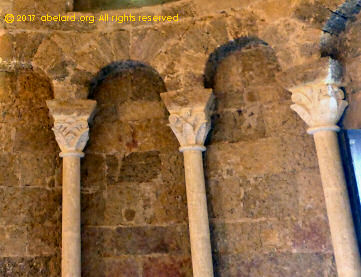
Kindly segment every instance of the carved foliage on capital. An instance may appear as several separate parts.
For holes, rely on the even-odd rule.
[[[210,120],[208,112],[202,111],[197,111],[191,108],[183,108],[179,113],[175,114],[171,114],[169,118],[170,126],[177,138],[181,146],[185,146],[198,145],[202,146],[210,129]]]
[[[335,85],[327,84],[320,84],[318,85],[311,85],[298,88],[292,89],[292,100],[295,104],[291,105],[291,108],[307,123],[310,128],[308,132],[313,134],[313,131],[321,129],[338,130],[339,128],[336,124],[340,119],[344,111],[348,104],[344,99],[344,94],[342,90]]]
[[[72,152],[82,152],[89,138],[89,129],[88,125],[87,118],[78,118],[75,116],[68,116],[55,120],[53,129],[55,136],[60,148],[63,153]]]
[[[56,139],[62,152],[60,156],[76,154],[74,155],[83,156],[82,152],[89,138],[89,130],[88,121],[92,116],[94,112],[96,104],[95,100],[75,100],[69,101],[49,100],[47,103],[50,113],[54,119],[54,125],[53,129]]]

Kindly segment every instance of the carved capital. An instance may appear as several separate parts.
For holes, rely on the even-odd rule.
[[[332,61],[329,64],[329,68],[328,75],[311,82],[289,89],[292,93],[292,100],[294,103],[291,107],[307,124],[310,128],[306,131],[310,134],[325,130],[339,131],[340,129],[337,124],[348,104],[344,99],[344,93],[340,88],[340,84],[333,76],[335,71],[340,72],[339,65]]]
[[[160,94],[170,114],[169,119],[170,124],[169,125],[176,136],[181,146],[180,151],[182,152],[186,150],[196,150],[205,151],[204,142],[211,126],[210,117],[210,108],[214,98],[210,89],[199,89],[192,91],[176,91]]]
[[[62,152],[60,154],[61,157],[68,156],[76,156],[83,157],[84,155],[82,152],[89,138],[89,132],[88,121],[92,116],[96,106],[96,102],[92,100],[74,100],[70,102],[66,102],[55,100],[51,100],[47,102],[50,113],[54,119],[54,126],[53,130],[59,146]]]

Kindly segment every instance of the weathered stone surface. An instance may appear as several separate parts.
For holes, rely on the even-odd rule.
[[[12,256],[0,259],[0,276],[60,276],[61,170],[60,161],[45,101],[54,98],[61,100],[90,97],[98,102],[97,114],[90,126],[90,139],[82,165],[83,275],[96,277],[129,276],[192,276],[189,248],[186,195],[182,154],[178,152],[179,143],[168,125],[168,114],[159,96],[163,92],[205,86],[211,87],[216,97],[216,109],[212,116],[213,130],[208,139],[205,157],[205,167],[208,208],[213,228],[212,238],[216,276],[336,276],[326,212],[312,137],[305,135],[305,125],[289,107],[291,94],[284,88],[312,80],[326,73],[320,58],[320,28],[343,1],[339,0],[293,1],[282,0],[244,1],[187,0],[160,5],[120,11],[137,15],[179,15],[179,21],[166,23],[138,22],[127,24],[97,22],[93,24],[77,22],[18,22],[6,25],[1,19],[0,46],[0,256]],[[335,51],[327,52],[343,56],[347,74],[346,95],[351,104],[344,121],[349,128],[359,128],[358,95],[361,85],[358,67],[360,61],[359,16],[346,27],[346,35],[337,40],[331,39]],[[73,9],[65,0],[48,1],[32,0],[5,0],[0,3],[0,14],[11,12],[22,14],[64,13]],[[332,15],[332,28],[337,31],[344,28],[344,21],[340,15]],[[90,10],[88,14],[80,11],[76,16],[100,16],[100,12]],[[211,75],[207,70],[208,59],[213,61]],[[348,4],[342,6],[339,12],[348,14]],[[108,10],[109,15],[120,15],[119,10]],[[252,42],[239,45],[237,41]]]
[[[338,276],[333,272],[332,274],[328,269],[328,256],[323,254],[295,253],[270,253],[268,254],[261,254],[257,256],[239,255],[221,255],[216,257],[218,270],[216,276],[263,276],[266,271],[268,276],[272,277],[305,276],[311,277],[316,276]],[[331,275],[323,275],[329,273]]]
[[[119,180],[121,182],[145,182],[150,181],[155,178],[159,175],[160,171],[161,162],[159,156],[159,152],[154,151],[150,152],[135,152],[130,154],[123,159],[121,169],[120,167]]]
[[[306,132],[307,127],[303,120],[296,113],[290,109],[291,101],[285,101],[283,102],[276,102],[264,105],[263,114],[265,125],[265,132],[266,136],[288,136],[290,135],[303,136]]]
[[[13,256],[21,256],[26,253],[27,249],[27,232],[25,226],[20,226],[12,225],[14,226],[0,227],[0,257]]]
[[[31,62],[38,48],[45,36],[41,33],[34,33],[22,32],[14,35],[14,58],[20,61],[20,62],[29,63]],[[26,43],[23,42],[26,41]]]
[[[13,10],[18,14],[31,14],[36,13],[40,14],[44,12],[53,13],[65,12],[66,11],[67,3],[65,0],[57,0],[50,3],[45,2],[38,0],[32,0],[28,1],[22,0],[14,0],[13,3]]]
[[[168,257],[159,257],[153,258],[151,257],[146,259],[143,266],[143,277],[150,277],[154,276],[165,277],[171,276],[178,277],[189,277],[193,275],[191,270],[192,266],[190,257],[185,257],[172,256]]]
[[[55,184],[55,180],[56,170],[61,167],[60,159],[56,153],[48,154],[49,153],[44,154],[22,153],[18,155],[18,161],[17,161],[19,169],[17,174],[20,180],[20,185],[22,186],[53,187]],[[33,174],[29,174],[30,171]]]
[[[1,166],[0,175],[0,182],[1,186],[7,186],[5,187],[11,186],[15,186],[19,185],[19,174],[20,174],[19,170],[17,170],[18,166],[15,155],[7,153],[1,153],[0,156],[0,168]]]
[[[213,128],[208,139],[208,143],[215,143],[225,141],[229,142],[233,142],[249,140],[253,140],[257,138],[261,138],[265,136],[265,129],[262,111],[262,107],[254,105],[244,108],[240,108],[235,111],[216,113],[212,115],[212,124]]]
[[[11,103],[13,100],[13,96],[16,92],[16,86],[17,82],[16,75],[14,72],[0,72],[0,99],[1,103]]]
[[[213,252],[222,255],[240,253],[238,254],[252,255],[269,252],[270,251],[290,251],[292,248],[293,232],[292,227],[294,224],[292,220],[286,218],[279,220],[270,218],[266,219],[262,219],[257,220],[245,219],[243,221],[230,223],[223,223],[215,221],[212,225],[211,233],[213,244]]]
[[[239,46],[239,49],[224,53],[225,57],[220,62],[216,70],[216,73],[214,79],[215,91],[226,93],[235,93],[236,91],[254,84],[273,82],[275,75],[280,69],[273,49],[259,42],[254,45],[250,44],[243,47]]]
[[[14,276],[25,277],[25,276],[34,277],[39,276],[44,277],[46,276],[51,277],[55,277],[60,275],[60,261],[57,256],[45,256],[43,257],[33,257],[35,258],[28,257],[24,258],[14,257],[4,257],[0,258],[0,274],[5,277],[10,277]]]
[[[318,27],[322,27],[323,25],[330,16],[330,11],[326,5],[325,7],[321,1],[313,1],[315,2],[308,1],[304,1],[297,6],[294,13],[295,17]]]
[[[135,182],[133,183],[124,183],[108,186],[105,207],[105,223],[108,225],[129,225],[151,223],[149,222],[154,216],[154,204],[156,201],[156,193],[158,186],[153,183],[145,183],[139,184]]]
[[[13,39],[14,39],[12,35],[6,32],[1,32],[0,35],[0,43],[2,46],[0,52],[0,56],[1,60],[3,60],[8,61],[12,59],[14,55],[13,44]]]
[[[131,121],[127,123],[120,121],[111,124],[107,123],[97,124],[92,128],[93,132],[90,134],[89,151],[100,153],[108,153],[110,154],[115,153],[130,153],[134,151],[148,152],[149,151],[156,151],[161,149],[168,150],[177,149],[178,143],[170,128],[167,125],[167,119],[152,119],[140,121]]]
[[[83,266],[82,275],[89,277],[123,277],[132,276],[136,277],[141,276],[139,272],[141,272],[138,263],[136,259],[131,257],[119,257],[115,258],[95,259],[86,255],[83,259],[82,264]]]
[[[222,143],[210,145],[206,154],[206,172],[209,177],[221,176],[228,170],[233,170],[234,174],[247,175],[252,175],[275,174],[288,171],[301,170],[305,168],[317,166],[317,159],[313,142],[312,137],[308,135],[298,137],[278,138],[274,137],[256,140],[256,141],[234,143],[230,144]]]
[[[81,194],[81,216],[82,224],[89,225],[103,225],[105,221],[105,210],[106,196],[106,192],[99,188],[89,187],[90,192],[84,193]]]
[[[246,217],[253,217],[257,218],[262,217],[273,217],[282,218],[294,216],[298,215],[298,209],[297,196],[298,192],[293,175],[294,174],[281,174],[279,175],[273,175],[257,176],[249,178],[248,182],[240,184],[243,190],[243,208]],[[273,204],[277,202],[277,206]]]
[[[82,185],[81,189],[84,191],[93,191],[104,187],[105,178],[106,172],[106,166],[104,157],[102,155],[90,154],[86,154],[84,158],[81,161],[81,177]]]
[[[29,241],[27,247],[27,252],[31,255],[37,256],[41,256],[56,255],[54,254],[60,255],[61,249],[61,225],[59,220],[56,225],[50,224],[52,225],[33,224],[27,225],[27,241]]]
[[[16,129],[14,145],[14,151],[19,152],[33,152],[33,151],[51,154],[58,150],[52,131],[49,126],[37,125],[27,126],[23,126],[19,125]]]
[[[27,223],[32,224],[39,223],[37,224],[56,223],[60,218],[60,209],[61,191],[57,190],[49,190],[41,188],[23,187],[0,187],[0,194],[1,199],[0,204],[0,225],[21,224],[25,224]]]
[[[189,243],[187,226],[183,225],[172,225],[174,226],[162,227],[119,227],[115,228],[99,227],[84,227],[83,230],[83,244],[82,242],[83,251],[103,256],[104,257],[116,257],[124,255],[144,255],[153,253],[156,254],[181,254],[185,255],[189,253]]]

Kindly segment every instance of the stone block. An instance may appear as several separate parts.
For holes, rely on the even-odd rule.
[[[230,223],[224,222],[224,223],[215,221],[215,222],[211,224],[211,238],[213,246],[212,250],[215,254],[223,255],[234,254],[255,255],[262,253],[273,251],[291,251],[292,247],[291,241],[293,233],[293,222],[287,219],[285,220],[265,219],[253,220],[245,218],[243,221],[234,221]]]
[[[47,154],[49,153],[42,154],[32,153],[30,152],[18,153],[18,161],[17,161],[19,168],[18,176],[19,176],[21,186],[51,187],[55,186],[54,179],[56,174],[56,170],[61,167],[61,161],[57,153]]]
[[[93,191],[104,187],[106,171],[106,166],[104,157],[102,155],[92,154],[86,154],[84,158],[81,161],[81,189],[84,191]]]
[[[16,95],[19,100],[19,103],[26,105],[38,107],[46,107],[46,100],[49,100],[53,98],[52,88],[50,80],[42,73],[40,73],[30,70],[24,70],[18,72],[17,77],[17,91]]]
[[[174,226],[162,227],[154,227],[150,226],[138,227],[118,227],[114,228],[102,227],[83,227],[83,251],[104,257],[119,257],[125,255],[165,254],[188,255],[190,251],[188,229],[186,225],[172,225]]]
[[[163,256],[159,257],[153,257],[145,258],[143,265],[143,277],[151,277],[155,276],[162,277],[189,277],[193,276],[192,271],[192,265],[190,257],[175,256]]]
[[[154,183],[131,183],[123,182],[116,185],[108,185],[105,207],[104,220],[106,225],[123,225],[127,226],[137,224],[141,225],[154,223],[158,217],[156,211],[156,207],[159,195],[162,186],[156,182]]]
[[[5,104],[5,103],[9,104],[13,102],[14,100],[14,96],[16,92],[16,88],[17,78],[16,73],[12,72],[0,72],[0,103]]]
[[[138,227],[128,228],[118,227],[111,233],[106,242],[106,251],[105,256],[112,255],[117,256],[125,254],[149,254],[153,253],[164,254],[168,253],[171,254],[185,254],[189,253],[189,237],[187,225],[172,225],[174,226],[160,227]]]
[[[323,216],[307,218],[306,219],[300,220],[294,225],[293,236],[293,246],[296,251],[303,252],[325,252],[332,253],[333,249],[332,246],[331,239],[327,217]]]
[[[0,226],[0,257],[15,256],[25,256],[27,251],[27,244],[28,244],[26,227],[22,226],[10,225],[12,226]],[[1,273],[1,268],[0,271]]]
[[[15,276],[20,277],[55,277],[60,276],[60,259],[56,256],[42,256],[38,257],[4,257],[0,258],[0,275],[6,277],[11,277]]]
[[[27,254],[34,256],[42,256],[61,255],[61,224],[60,220],[54,225],[32,224],[26,226],[27,234]]]
[[[128,257],[124,258],[114,258],[116,259],[111,258],[105,259],[104,264],[105,262],[105,276],[108,277],[126,277],[130,276],[135,277],[140,276],[139,272],[140,272],[139,266],[137,260],[132,257]],[[96,276],[100,276],[98,275],[93,275]]]
[[[296,137],[278,138],[274,137],[270,138],[259,139],[255,141],[232,143],[221,143],[209,145],[206,153],[205,164],[207,177],[223,176],[228,171],[232,171],[237,175],[243,176],[252,175],[277,174],[283,172],[291,172],[295,170],[303,170],[306,168],[316,167],[318,164],[314,144],[312,137],[307,135]]]
[[[213,244],[212,252],[223,254],[246,253],[253,253],[259,251],[262,247],[259,235],[260,235],[259,224],[246,224],[248,223],[239,224],[215,223],[211,225],[211,236]]]
[[[90,191],[81,194],[81,218],[82,224],[87,225],[103,225],[105,221],[106,203],[106,194],[104,190],[100,188],[96,188],[92,187]],[[113,221],[112,224],[116,224]]]
[[[8,153],[1,153],[0,156],[0,185],[5,187],[18,186],[19,184],[19,177],[20,173],[18,167],[18,163],[15,155]]]
[[[264,137],[265,135],[265,129],[262,111],[261,107],[255,105],[250,107],[240,108],[235,111],[223,112],[213,114],[211,119],[212,123],[212,130],[210,134],[208,139],[208,143],[227,142],[233,142],[251,140]]]
[[[86,153],[111,154],[124,154],[127,148],[126,145],[127,145],[132,149],[138,145],[134,140],[132,136],[132,131],[128,124],[117,121],[108,123],[106,122],[100,122],[95,119],[94,125],[90,127],[90,138],[87,145]]]
[[[120,170],[120,164],[123,158],[116,155],[106,155],[105,159],[106,165],[106,180],[107,184],[112,184],[117,183]]]
[[[53,132],[49,126],[37,125],[32,125],[28,126],[24,125],[18,125],[16,128],[15,138],[14,145],[14,151],[18,152],[22,152],[43,153],[51,154],[59,152],[55,139]]]
[[[265,123],[266,135],[269,136],[304,136],[306,133],[307,126],[303,120],[290,108],[291,103],[289,100],[284,102],[276,103],[272,103],[265,105],[263,111],[263,115]]]
[[[54,190],[49,190],[41,188],[23,187],[2,187],[0,190],[0,225],[15,224],[55,224],[60,220],[61,202],[61,191],[56,189]]]
[[[215,276],[246,276],[259,277],[263,276],[276,277],[286,277],[291,276],[300,277],[308,276],[306,277],[324,276],[326,267],[324,262],[327,256],[323,254],[315,253],[267,253],[269,254],[249,255],[220,255],[215,258],[217,264]],[[335,275],[325,275],[328,276],[337,276]]]
[[[217,218],[222,220],[243,218],[244,216],[243,204],[244,192],[244,187],[248,183],[247,179],[243,176],[233,176],[235,177],[215,178],[208,178],[207,183],[207,196],[209,216],[211,218]]]
[[[295,8],[294,12],[294,16],[298,19],[308,23],[315,27],[317,27],[322,28],[325,23],[331,15],[331,11],[327,7],[323,5],[321,1],[305,1],[303,2],[298,4]]]
[[[127,256],[123,257],[111,258],[106,258],[94,257],[91,255],[84,254],[82,262],[82,276],[91,277],[126,277],[131,276],[138,277],[142,276],[138,273],[141,271],[139,268],[138,262],[136,258]]]
[[[236,91],[252,85],[263,85],[269,83],[274,83],[275,79],[275,74],[280,71],[280,67],[278,63],[273,49],[257,41],[252,44],[243,47],[240,46],[232,51],[224,53],[217,65],[214,80],[214,90],[226,93],[233,90],[236,86]]]
[[[322,217],[327,218],[326,211],[325,202],[322,184],[319,169],[318,167],[302,171],[296,174],[297,189],[299,193],[299,198],[298,198],[300,210],[300,216],[305,219],[317,217]]]
[[[144,121],[139,121],[130,122],[129,125],[133,132],[134,140],[127,145],[128,151],[131,151],[133,148],[133,143],[137,142],[137,151],[143,151],[166,150],[174,150],[179,148],[179,144],[175,136],[172,131],[168,125],[168,119],[151,119]]]
[[[1,32],[0,35],[0,45],[2,46],[0,52],[0,60],[3,61],[9,61],[13,59],[14,55],[14,39],[13,35],[7,32]]]
[[[262,217],[271,218],[280,218],[294,217],[298,215],[299,208],[298,207],[298,188],[296,184],[294,174],[284,173],[281,174],[250,177],[246,183],[241,185],[244,191],[243,203],[243,207],[246,217],[251,217],[258,218]]]
[[[159,152],[155,151],[151,151],[147,152],[134,152],[124,157],[122,163],[119,174],[119,182],[146,182],[156,178],[160,174],[161,166],[161,161],[159,156]]]
[[[37,51],[39,46],[42,42],[42,41],[45,37],[46,36],[42,33],[28,32],[19,32],[14,35],[14,57],[19,61],[25,63],[31,63],[32,60]],[[28,43],[24,43],[25,40]]]
[[[18,14],[37,14],[48,13],[53,14],[62,13],[68,10],[69,6],[68,7],[68,2],[65,0],[57,0],[50,2],[46,2],[39,0],[32,0],[28,1],[24,0],[14,0],[13,3],[13,11]]]
[[[162,181],[167,184],[185,184],[184,165],[183,154],[177,150],[176,151],[162,152],[161,151],[159,156],[161,161],[161,173]]]
[[[277,103],[282,103],[287,100],[291,99],[291,93],[279,85],[275,83],[273,84],[262,85],[254,86],[250,86],[245,89],[244,94],[245,103],[250,104],[254,102],[265,104],[269,104],[273,103],[277,106]]]
[[[243,176],[237,176],[221,178],[212,178],[208,180],[209,196],[208,194],[209,204],[210,216],[219,219],[241,220],[243,218],[282,218],[298,216],[298,189],[294,174],[282,173],[277,175],[268,175],[247,177]]]
[[[63,51],[51,38],[43,40],[41,44],[40,44],[36,53],[34,56],[32,63],[35,66],[41,69],[45,72],[48,72],[48,76],[54,80],[62,80],[70,74],[65,66],[65,59]]]

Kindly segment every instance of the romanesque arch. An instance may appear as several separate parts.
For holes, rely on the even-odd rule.
[[[83,272],[84,276],[99,276],[104,273],[106,277],[121,272],[130,275],[135,274],[133,264],[141,263],[146,272],[150,263],[158,262],[163,265],[157,270],[168,270],[175,276],[191,270],[189,252],[189,243],[187,227],[187,213],[182,156],[178,151],[178,144],[168,125],[168,113],[160,98],[160,93],[165,92],[166,88],[162,79],[154,69],[147,65],[138,61],[127,60],[110,64],[99,71],[90,83],[90,98],[97,101],[97,110],[91,128],[90,137],[82,167]],[[168,267],[176,261],[183,265],[179,268]],[[162,254],[169,254],[169,257],[162,258]],[[135,258],[135,254],[140,255],[139,260]]]

